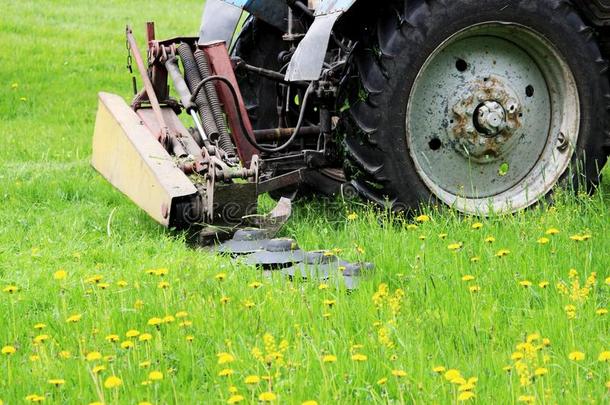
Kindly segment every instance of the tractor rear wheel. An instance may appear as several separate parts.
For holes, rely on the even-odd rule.
[[[598,184],[601,170],[606,162],[610,131],[610,88],[607,75],[608,64],[601,54],[593,30],[586,25],[568,1],[559,0],[453,0],[411,0],[401,9],[392,8],[381,12],[375,26],[369,29],[355,58],[359,78],[357,89],[349,102],[345,146],[349,171],[354,186],[365,197],[381,203],[391,203],[395,209],[416,210],[420,204],[441,202],[467,214],[485,215],[512,212],[529,207],[547,196],[557,184],[590,190]]]

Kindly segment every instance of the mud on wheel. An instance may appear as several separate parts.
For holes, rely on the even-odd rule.
[[[604,146],[610,126],[608,114],[610,95],[606,63],[601,54],[593,32],[566,0],[519,1],[493,0],[484,1],[464,0],[411,0],[379,12],[376,22],[359,32],[361,44],[354,59],[358,77],[348,97],[345,144],[349,171],[354,185],[363,196],[378,202],[389,201],[396,208],[414,209],[422,202],[441,202],[466,213],[487,215],[493,212],[512,212],[531,206],[549,194],[556,184],[590,188],[598,184],[601,169],[606,161]]]

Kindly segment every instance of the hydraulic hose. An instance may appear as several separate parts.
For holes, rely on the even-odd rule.
[[[268,148],[257,143],[252,134],[246,129],[243,116],[240,112],[239,101],[236,90],[230,80],[222,76],[209,76],[198,84],[192,92],[192,99],[195,99],[207,83],[213,81],[218,81],[226,85],[229,89],[232,95],[233,102],[240,122],[240,128],[246,139],[253,147],[260,151],[271,153],[279,152],[284,150],[292,144],[298,135],[303,124],[309,97],[313,90],[314,82],[310,83],[306,91],[301,108],[298,121],[293,133],[285,143],[275,148]]]
[[[219,98],[214,85],[212,82],[207,82],[204,87],[204,92],[208,100],[212,115],[219,132],[220,136],[218,141],[220,148],[224,150],[229,156],[235,156],[236,152],[235,147],[227,129],[227,127]],[[195,50],[194,55],[195,60],[199,72],[202,79],[205,79],[211,75],[211,71],[207,57],[202,50]]]

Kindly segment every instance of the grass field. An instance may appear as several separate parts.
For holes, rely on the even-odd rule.
[[[283,233],[297,238],[305,249],[336,248],[345,259],[373,261],[377,267],[351,295],[332,284],[290,283],[279,275],[268,279],[254,269],[185,246],[182,239],[163,230],[98,176],[89,166],[90,146],[99,89],[130,97],[123,30],[131,22],[142,41],[144,21],[156,19],[159,37],[196,33],[202,6],[200,1],[0,1],[0,138],[0,197],[0,405],[36,401],[48,403],[165,404],[200,404],[272,401],[283,404],[386,403],[452,403],[462,400],[485,404],[537,403],[548,404],[608,403],[610,386],[609,296],[610,288],[610,184],[607,180],[595,197],[559,195],[556,207],[539,207],[511,217],[482,220],[460,217],[447,210],[433,211],[413,222],[383,217],[367,207],[344,206],[340,202],[301,204]]]

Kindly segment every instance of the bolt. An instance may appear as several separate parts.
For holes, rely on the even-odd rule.
[[[564,152],[568,149],[569,145],[569,141],[563,132],[560,132],[558,136],[557,144],[557,148],[560,152]]]

